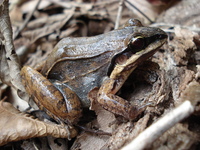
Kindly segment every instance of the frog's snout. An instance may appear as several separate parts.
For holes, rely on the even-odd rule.
[[[165,33],[162,29],[163,33],[158,35],[158,38],[161,39],[166,39],[168,37],[166,33]]]

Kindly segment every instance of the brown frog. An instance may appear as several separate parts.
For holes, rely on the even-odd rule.
[[[116,95],[116,94],[133,70],[142,62],[150,57],[165,43],[167,36],[165,32],[157,28],[147,27],[143,27],[139,21],[131,18],[123,27],[104,34],[92,37],[66,38],[62,39],[55,47],[51,54],[48,57],[40,73],[30,67],[24,66],[21,72],[23,82],[27,91],[34,99],[39,108],[45,111],[56,120],[60,120],[66,123],[72,124],[76,124],[81,115],[81,107],[90,107],[90,102],[86,95],[95,87],[100,87],[97,96],[97,100],[102,107],[115,114],[120,115],[132,121],[144,109],[141,107],[133,106],[126,100]]]

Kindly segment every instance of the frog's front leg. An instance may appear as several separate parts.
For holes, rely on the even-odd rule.
[[[63,122],[72,124],[77,123],[77,122],[81,115],[81,105],[78,96],[71,90],[65,86],[63,85],[56,85],[56,86],[53,84],[41,74],[37,71],[31,68],[32,67],[24,66],[21,71],[22,81],[28,94],[32,96],[35,102],[41,110],[43,110],[54,119],[63,121]]]
[[[100,89],[99,88],[98,96],[97,100],[103,108],[115,114],[120,115],[130,120],[132,120],[136,118],[142,111],[144,111],[145,106],[143,107],[132,106],[128,101],[116,95],[115,95],[120,87],[122,86],[120,84],[119,86],[119,81],[116,80],[111,78],[107,78],[103,83]]]

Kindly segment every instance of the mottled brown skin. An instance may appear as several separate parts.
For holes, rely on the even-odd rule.
[[[30,67],[26,66],[22,68],[21,73],[22,77],[22,81],[24,85],[27,92],[28,93],[34,97],[34,100],[37,105],[40,109],[45,111],[47,114],[53,118],[58,121],[62,121],[66,123],[76,123],[81,115],[81,106],[80,101],[75,93],[66,87],[62,89],[68,94],[64,95],[53,85],[53,84],[42,75],[38,72]],[[67,101],[64,100],[67,99]]]
[[[97,97],[97,101],[101,104],[102,107],[116,114],[121,115],[130,120],[134,119],[141,111],[141,109],[135,106],[131,106],[129,102],[115,95],[122,86],[132,71],[143,61],[150,57],[163,45],[166,40],[167,36],[163,31],[157,28],[143,27],[141,23],[138,20],[130,19],[125,25],[124,27],[104,34],[92,37],[66,38],[60,41],[49,56],[45,64],[40,73],[34,71],[28,67],[22,68],[22,73],[24,84],[28,93],[34,97],[37,98],[40,104],[42,109],[57,118],[66,122],[72,123],[76,123],[81,114],[80,104],[76,95],[80,98],[82,107],[90,107],[90,102],[87,97],[87,95],[94,87],[100,87]],[[107,80],[102,81],[105,76],[107,76]],[[138,38],[140,44],[136,43]],[[136,45],[137,49],[133,48]],[[60,89],[57,92],[56,88]],[[43,74],[46,77],[42,77]],[[50,79],[50,83],[47,79]]]

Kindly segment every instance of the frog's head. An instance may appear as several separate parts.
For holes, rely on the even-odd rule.
[[[130,57],[131,57],[136,54],[137,55],[141,55],[141,56],[148,53],[154,53],[165,43],[167,38],[167,34],[162,30],[158,28],[146,27],[135,27],[134,30],[133,34],[128,36],[125,40],[124,43],[127,48],[122,52],[123,54],[128,52],[129,54],[130,52]]]
[[[130,70],[133,68],[137,67],[138,64],[152,56],[166,41],[167,37],[167,34],[162,30],[158,28],[136,26],[131,28],[134,30],[133,34],[128,36],[124,41],[124,42],[126,49],[125,49],[121,52],[115,55],[112,60],[108,72],[108,76],[116,76],[120,74],[125,70]]]

